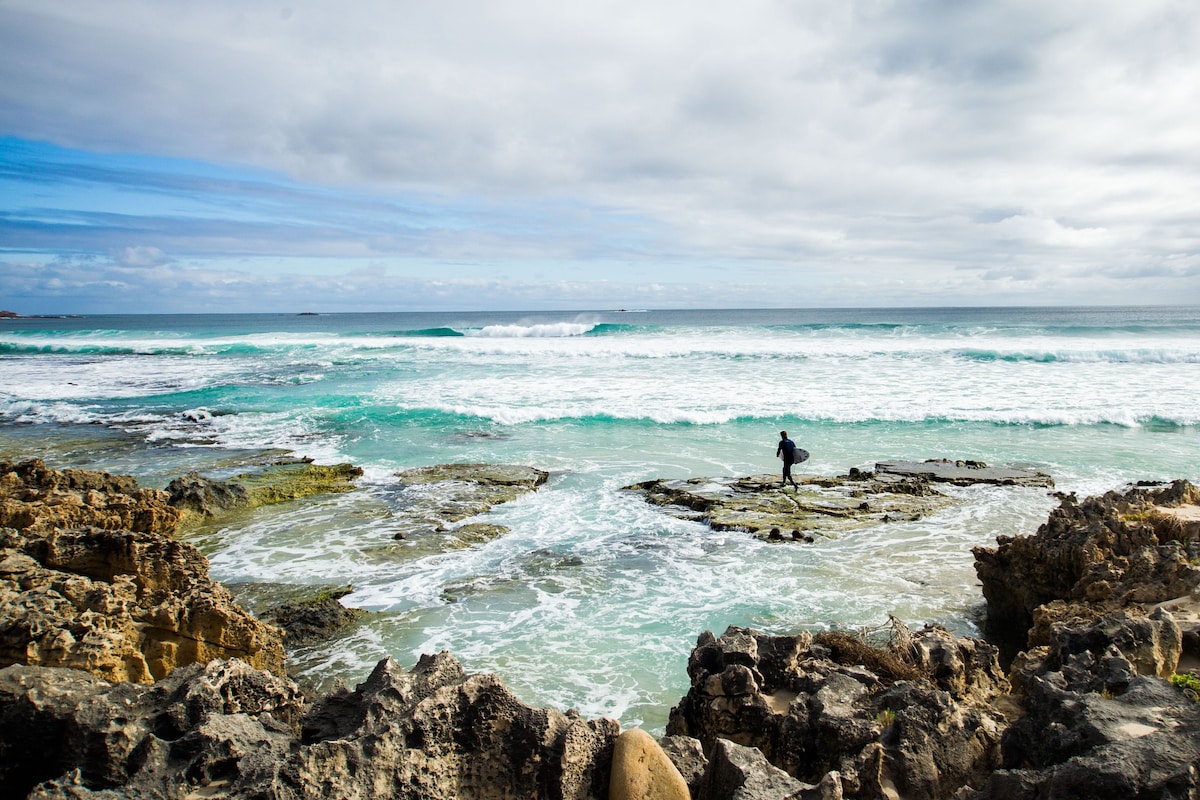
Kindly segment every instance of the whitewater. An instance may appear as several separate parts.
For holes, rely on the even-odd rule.
[[[389,314],[114,316],[0,319],[0,456],[126,473],[158,488],[190,469],[226,477],[267,451],[355,464],[366,471],[357,491],[266,508],[184,534],[210,558],[212,574],[253,610],[307,586],[354,585],[343,603],[376,612],[346,636],[292,652],[293,674],[308,684],[357,683],[386,654],[409,667],[421,653],[449,649],[471,671],[494,671],[527,702],[611,717],[661,733],[669,709],[687,690],[686,660],[698,634],[740,624],[773,633],[879,625],[892,613],[912,625],[935,621],[961,633],[977,633],[982,602],[969,549],[994,543],[996,535],[1032,534],[1059,500],[1042,488],[978,487],[947,489],[961,502],[929,517],[803,545],[775,544],[669,517],[623,487],[648,479],[776,473],[775,444],[782,429],[813,455],[801,474],[832,475],[891,459],[953,458],[1035,468],[1052,474],[1058,492],[1096,494],[1140,480],[1200,479],[1200,309],[1193,307],[395,313]],[[551,472],[547,486],[486,516],[510,531],[494,541],[456,549],[435,533],[396,541],[394,516],[412,498],[394,476],[407,468],[449,462],[521,463]]]

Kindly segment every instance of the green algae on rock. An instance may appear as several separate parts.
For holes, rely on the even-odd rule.
[[[953,498],[935,489],[934,483],[1043,486],[1054,485],[1047,474],[1016,468],[993,468],[979,462],[956,462],[940,460],[924,462],[900,461],[878,463],[874,472],[851,469],[847,474],[834,477],[805,476],[797,489],[780,487],[778,475],[769,474],[740,477],[707,477],[675,480],[657,479],[624,487],[642,493],[647,501],[661,506],[675,517],[703,522],[715,530],[744,531],[771,539],[787,539],[812,542],[814,535],[833,537],[840,533],[864,529],[888,522],[915,520],[955,502]]]
[[[171,505],[185,512],[185,524],[198,518],[211,518],[236,509],[246,509],[298,499],[314,495],[350,491],[356,487],[355,481],[364,474],[362,469],[351,464],[321,465],[312,463],[311,458],[275,461],[223,481],[215,480],[193,472],[172,481],[167,487]]]

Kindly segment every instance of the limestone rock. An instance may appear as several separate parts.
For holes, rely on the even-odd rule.
[[[241,657],[257,667],[283,673],[283,653],[278,631],[241,610],[225,588],[208,578],[208,560],[191,545],[152,534],[91,528],[26,535],[10,529],[0,531],[0,665],[19,663],[80,668],[108,680],[154,681],[178,666],[214,658]]]
[[[1200,490],[1186,481],[1177,481],[1165,489],[1135,488],[1122,495],[1116,491],[1080,502],[1069,495],[1033,536],[999,537],[996,548],[974,548],[976,568],[987,604],[987,632],[1002,645],[1006,661],[1023,648],[1047,643],[1050,623],[1057,619],[1090,618],[1136,605],[1149,606],[1189,595],[1200,582],[1200,500]],[[1038,610],[1060,600],[1060,606]]]
[[[891,522],[917,519],[957,501],[933,487],[932,481],[965,485],[973,483],[1032,486],[1053,485],[1049,476],[1027,470],[980,465],[975,462],[881,462],[872,473],[855,469],[838,477],[799,476],[797,489],[779,487],[779,475],[758,475],[738,478],[708,477],[677,480],[656,479],[624,487],[642,494],[648,502],[658,505],[674,516],[702,522],[715,530],[740,530],[774,541],[813,542],[813,535],[835,536],[839,533],[861,530]]]
[[[611,720],[585,721],[576,715],[524,706],[492,675],[465,675],[459,663],[446,654],[424,657],[410,672],[385,659],[354,692],[343,689],[320,698],[306,711],[292,682],[234,661],[184,667],[153,686],[107,683],[76,671],[16,665],[0,671],[0,782],[15,797],[108,797],[359,798],[498,800],[502,798],[606,798],[617,724]]]
[[[461,547],[501,535],[508,530],[500,526],[478,523],[455,527],[454,523],[486,512],[496,505],[512,501],[544,485],[549,477],[549,472],[526,466],[467,463],[463,464],[445,464],[412,469],[396,474],[404,490],[399,499],[401,504],[394,521],[401,527],[399,538],[414,534],[433,532],[446,533]]]
[[[700,785],[698,800],[799,800],[805,791],[816,788],[797,780],[768,762],[761,752],[755,748],[742,746],[725,739],[717,739],[712,750],[709,767]]]
[[[86,796],[87,790],[126,787],[139,789],[151,796],[182,796],[186,781],[174,781],[176,788],[156,778],[165,772],[189,770],[188,782],[205,785],[215,773],[223,780],[243,768],[234,753],[254,753],[258,760],[284,757],[302,717],[301,697],[291,682],[238,661],[186,666],[151,687],[127,682],[110,683],[76,670],[14,665],[0,671],[0,725],[5,733],[0,739],[0,782],[14,797],[24,797],[36,784],[56,780],[61,788],[48,787],[42,796]],[[77,787],[80,791],[67,794],[64,787]],[[170,766],[175,758],[185,763]]]
[[[192,522],[214,517],[239,508],[254,508],[320,494],[351,491],[364,470],[350,464],[320,465],[312,463],[311,458],[276,460],[224,480],[217,480],[193,472],[175,479],[166,487],[170,504],[184,512]]]
[[[1033,800],[1045,797],[1117,797],[1176,798],[1195,797],[1200,787],[1200,706],[1167,682],[1155,677],[1133,676],[1120,694],[1078,691],[1070,685],[1081,678],[1039,663],[1021,680],[1027,694],[1025,702],[1028,712],[1004,734],[1003,766],[973,790],[956,796],[964,800]]]
[[[49,468],[40,458],[18,462],[0,461],[0,526],[26,530],[50,530],[56,528],[91,527],[113,530],[126,530],[170,536],[175,533],[181,514],[167,503],[168,495],[160,490],[140,488],[134,478],[87,470],[57,470]]]
[[[699,738],[710,756],[719,739],[760,750],[769,762],[801,782],[818,786],[829,772],[838,772],[837,786],[849,796],[877,797],[896,790],[904,798],[941,798],[967,783],[981,780],[999,763],[1000,739],[1006,722],[992,704],[1009,689],[998,666],[996,649],[981,641],[957,640],[936,626],[902,634],[890,649],[849,645],[850,636],[771,636],[732,626],[719,638],[703,633],[689,661],[690,691],[671,713],[666,733]]]
[[[691,793],[692,797],[696,797],[699,790],[699,784],[707,767],[708,761],[704,753],[703,746],[699,740],[688,736],[664,736],[659,742],[664,752],[668,756],[687,784]]]
[[[113,681],[150,682],[185,664],[217,658],[241,657],[256,667],[283,672],[283,653],[278,632],[237,606],[226,589],[208,578],[208,560],[192,546],[167,537],[179,520],[178,511],[166,504],[166,493],[139,489],[132,478],[75,470],[53,471],[37,460],[0,466],[0,501],[10,528],[0,528],[0,666],[14,663],[74,667]]]
[[[875,467],[876,477],[895,476],[903,478],[920,478],[935,482],[941,482],[962,485],[984,484],[1033,487],[1052,487],[1054,483],[1050,475],[1029,469],[1001,466],[990,466],[980,461],[962,460],[932,459],[924,461],[894,461],[878,462]]]
[[[659,744],[645,731],[636,728],[622,732],[615,741],[610,778],[609,800],[691,800],[688,784]]]

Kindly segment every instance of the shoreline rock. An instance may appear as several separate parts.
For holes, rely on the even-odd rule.
[[[208,560],[193,546],[170,538],[179,522],[179,512],[166,504],[166,492],[139,488],[132,478],[82,470],[55,471],[36,459],[18,463],[0,462],[0,665],[23,664],[75,667],[107,679],[149,683],[190,662],[239,657],[256,667],[283,674],[284,656],[279,633],[238,606],[224,587],[208,578]]]
[[[962,486],[978,484],[1031,487],[1054,486],[1049,475],[1031,470],[1006,467],[990,467],[981,462],[935,460],[925,461],[893,461],[877,463],[874,472],[855,469],[836,477],[798,476],[799,488],[781,487],[778,475],[651,480],[623,487],[643,495],[647,502],[661,506],[672,516],[704,523],[714,530],[744,531],[769,540],[812,543],[815,536],[833,536],[893,522],[915,520],[957,501],[934,487],[935,482]]]
[[[308,458],[278,460],[224,480],[216,480],[194,472],[172,480],[166,489],[170,505],[182,511],[185,525],[191,525],[232,511],[270,505],[320,494],[345,492],[355,489],[357,479],[363,475],[363,470],[350,464],[318,465]]]
[[[543,486],[549,479],[549,472],[525,465],[496,465],[476,463],[454,463],[415,468],[395,474],[404,490],[401,496],[401,509],[396,513],[397,520],[404,523],[396,538],[403,539],[410,535],[428,533],[450,534],[463,546],[495,538],[508,532],[506,527],[483,522],[455,525],[461,521],[489,512],[494,506],[512,501]]]
[[[337,690],[307,707],[294,683],[235,661],[187,666],[149,688],[128,683],[110,684],[77,671],[16,665],[0,670],[0,783],[23,796],[33,792],[42,800],[104,796],[107,788],[126,796],[180,798],[206,796],[239,797],[537,798],[607,798],[609,771],[619,726],[612,719],[584,720],[576,714],[523,706],[494,675],[466,675],[457,661],[446,653],[423,657],[410,672],[385,658],[356,690]]]

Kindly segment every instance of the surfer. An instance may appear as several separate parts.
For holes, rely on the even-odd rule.
[[[780,441],[777,447],[776,457],[782,456],[783,462],[781,487],[790,482],[793,487],[798,487],[791,474],[791,467],[795,463],[796,449],[795,443],[789,438],[786,429],[780,432]]]

